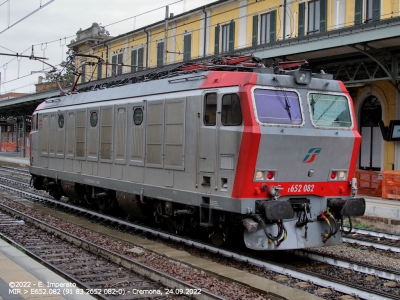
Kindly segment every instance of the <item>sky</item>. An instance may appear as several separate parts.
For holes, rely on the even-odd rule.
[[[32,55],[32,46],[34,56],[49,58],[45,62],[56,66],[67,57],[66,53],[68,49],[66,45],[76,38],[76,32],[80,29],[84,30],[96,22],[105,27],[111,36],[116,36],[164,19],[165,15],[165,6],[169,4],[169,12],[176,15],[203,5],[217,1],[215,0],[0,0],[0,54],[7,54]],[[33,93],[39,76],[45,76],[44,72],[48,67],[41,62],[25,58],[0,55],[0,68],[1,78],[0,95],[11,92],[24,93]],[[111,25],[111,24],[128,18],[128,20]]]

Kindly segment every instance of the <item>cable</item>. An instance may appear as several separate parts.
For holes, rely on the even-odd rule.
[[[183,1],[184,0],[179,0],[172,3],[168,4],[167,4],[164,6],[159,7],[149,11],[133,16],[119,21],[114,22],[104,26],[105,27],[114,25],[139,16],[155,11],[165,7],[166,6],[172,5]]]
[[[350,217],[348,217],[349,221],[349,227],[350,229],[348,231],[344,230],[343,224],[344,226],[343,217],[342,215],[341,220],[341,231],[345,234],[350,234],[352,230],[352,222]]]
[[[38,11],[45,7],[49,4],[55,1],[56,0],[50,0],[50,1],[46,3],[30,13],[13,24],[10,26],[9,24],[8,28],[7,28],[0,32],[0,34],[1,34],[17,24],[29,17]]]
[[[1,48],[5,49],[11,52],[13,52],[17,54],[17,52],[11,50],[5,47],[1,46],[0,47]]]

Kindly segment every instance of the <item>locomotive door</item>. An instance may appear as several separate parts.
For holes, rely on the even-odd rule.
[[[199,155],[198,159],[199,173],[203,176],[200,180],[201,185],[206,187],[213,185],[212,178],[215,176],[217,159],[217,145],[218,129],[217,114],[218,94],[215,92],[206,92],[203,97],[202,117],[199,121],[199,132],[198,151]]]

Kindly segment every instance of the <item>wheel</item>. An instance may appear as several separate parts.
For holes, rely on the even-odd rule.
[[[108,203],[108,199],[107,199],[103,197],[101,198],[99,198],[97,202],[99,211],[103,213],[106,212],[109,207]]]
[[[63,194],[63,191],[61,187],[59,186],[54,186],[56,187],[52,187],[49,191],[49,193],[54,199],[59,200],[60,200]]]
[[[223,225],[224,224],[221,224],[211,229],[211,233],[210,233],[209,237],[213,245],[220,247],[226,243],[227,241],[229,228],[228,227]]]

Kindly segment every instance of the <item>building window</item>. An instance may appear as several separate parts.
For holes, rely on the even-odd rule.
[[[144,51],[143,47],[141,48],[135,49],[131,51],[131,63],[132,67],[131,68],[131,72],[135,72],[143,69],[143,65],[144,57],[143,55]]]
[[[367,6],[367,11],[366,22],[372,22],[379,21],[381,17],[381,1],[379,0],[367,0],[366,4]]]
[[[164,42],[161,42],[157,43],[157,67],[165,65],[164,64]]]
[[[363,24],[362,23],[362,16],[363,4],[363,0],[355,0],[355,25]]]
[[[184,34],[183,47],[183,61],[187,61],[191,59],[191,49],[192,35],[190,34],[186,34],[185,36]]]
[[[379,21],[380,19],[380,13],[381,1],[379,0],[355,0],[355,25],[358,25],[363,23],[363,8],[365,4],[365,21],[366,23],[370,22]]]
[[[308,3],[308,34],[314,34],[327,31],[326,30],[326,0],[316,0]]]
[[[272,42],[276,40],[276,11],[272,11],[272,12],[261,15],[261,32],[260,43],[262,44]]]
[[[252,46],[256,46],[258,42],[258,15],[254,15],[253,17],[253,21],[252,36]]]
[[[85,83],[86,81],[86,63],[84,60],[81,65],[81,83]]]
[[[222,27],[222,52],[228,52],[229,50],[229,37],[230,25],[225,25],[223,26]]]
[[[298,21],[298,36],[304,36],[305,30],[305,3],[303,2],[301,3],[299,3]]]
[[[336,1],[335,2],[335,19],[334,23],[335,25],[335,29],[341,28],[346,26],[346,0],[338,0]]]
[[[124,53],[122,53],[112,56],[112,70],[115,74],[120,75],[122,74],[123,55],[123,54]]]
[[[220,44],[220,31],[222,31],[222,46],[221,48],[222,52],[230,52],[234,51],[234,46],[235,26],[235,22],[232,20],[229,24],[225,25],[222,26],[222,30],[218,24],[215,28],[215,37],[214,50],[214,54],[219,54]]]
[[[99,62],[97,65],[97,78],[98,80],[102,78],[102,64]]]

